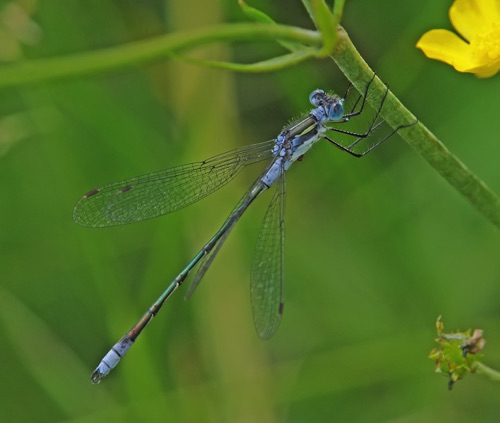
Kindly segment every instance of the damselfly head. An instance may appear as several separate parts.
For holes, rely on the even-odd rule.
[[[324,101],[326,95],[325,91],[320,89],[316,89],[310,94],[309,99],[310,103],[314,106],[317,107],[321,105]]]

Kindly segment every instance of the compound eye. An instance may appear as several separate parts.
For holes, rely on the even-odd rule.
[[[334,121],[339,120],[343,117],[344,113],[343,104],[339,102],[335,102],[337,103],[332,104],[328,111],[328,113],[329,119]]]
[[[310,102],[313,106],[318,107],[321,103],[325,96],[325,94],[324,90],[318,89],[316,89],[310,94],[309,99]]]

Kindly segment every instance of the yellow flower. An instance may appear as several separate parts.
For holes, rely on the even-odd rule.
[[[457,31],[467,42],[454,33],[443,29],[436,29],[426,32],[417,43],[416,47],[421,49],[427,57],[442,61],[453,66],[457,71],[473,73],[477,76],[482,78],[494,76],[500,69],[500,0],[455,0],[449,11],[449,17],[452,24]]]

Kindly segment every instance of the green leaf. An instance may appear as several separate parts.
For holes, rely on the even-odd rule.
[[[259,10],[255,8],[250,6],[242,0],[239,0],[239,3],[240,7],[247,17],[257,22],[266,23],[276,23],[270,16]]]
[[[248,18],[257,22],[268,24],[276,24],[276,22],[268,15],[261,11],[246,4],[243,0],[239,0],[239,4],[242,10]],[[299,50],[305,48],[302,44],[278,40],[278,43],[288,50],[293,51]]]
[[[322,37],[323,46],[318,55],[318,57],[326,57],[332,54],[336,46],[337,40],[337,28],[339,23],[337,17],[332,14],[329,9],[324,0],[311,0],[311,12],[313,15],[313,19]]]

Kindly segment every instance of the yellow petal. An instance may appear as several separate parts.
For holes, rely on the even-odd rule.
[[[488,78],[495,75],[500,69],[494,69],[492,70],[475,72],[475,75],[480,78]]]
[[[455,67],[456,70],[463,72],[467,69],[473,68],[480,65],[471,59],[471,54],[470,45],[468,44],[455,34],[447,30],[441,29],[437,29],[426,32],[417,43],[416,47],[421,49],[427,57],[442,61]]]
[[[470,41],[474,35],[484,31],[486,28],[490,28],[494,22],[500,22],[500,0],[455,0],[449,11],[450,20],[456,30],[465,38]]]
[[[474,73],[477,77],[481,78],[485,78],[490,77],[494,75],[498,72],[500,71],[500,59],[497,60],[489,63],[488,64],[479,66],[464,70],[464,72]]]

